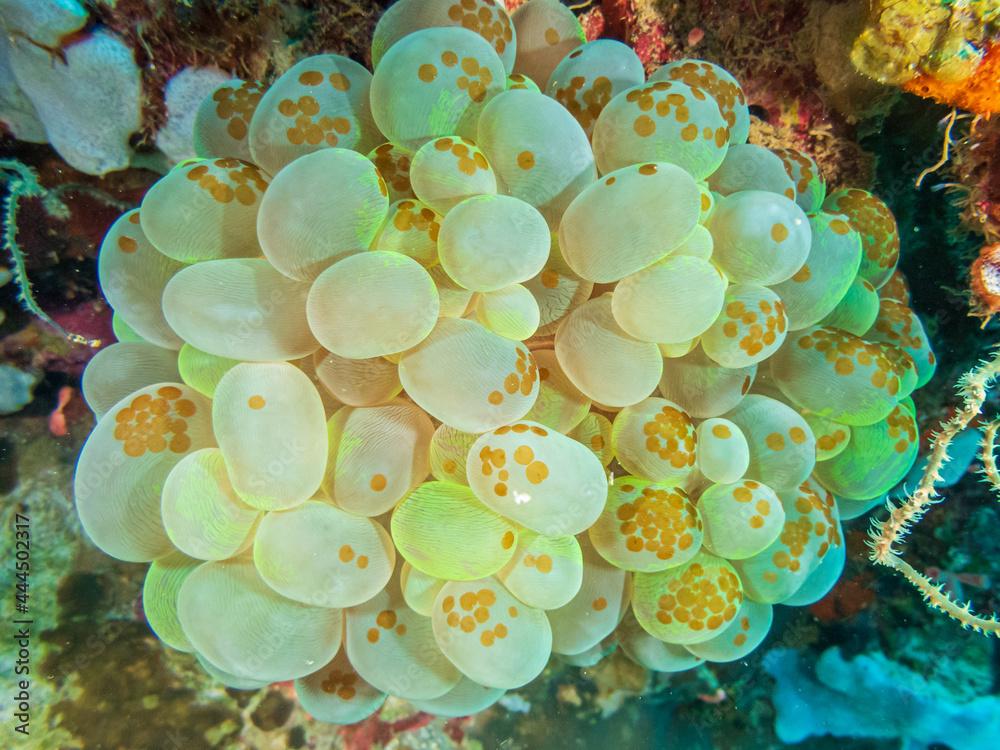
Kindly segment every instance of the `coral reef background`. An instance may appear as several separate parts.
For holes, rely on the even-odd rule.
[[[0,146],[7,273],[0,266],[0,511],[5,531],[0,547],[7,552],[14,513],[30,514],[33,532],[31,607],[36,623],[33,733],[26,748],[545,747],[555,746],[778,747],[809,735],[787,723],[789,678],[807,692],[803,705],[829,709],[812,727],[809,747],[891,748],[904,740],[917,748],[967,734],[954,748],[977,747],[969,737],[996,713],[1000,660],[997,643],[962,631],[948,620],[928,613],[905,583],[868,564],[865,520],[848,525],[848,564],[832,594],[810,608],[780,608],[769,640],[745,661],[671,676],[653,676],[618,655],[585,670],[553,662],[540,679],[471,720],[433,720],[396,701],[371,720],[341,730],[316,723],[297,706],[289,684],[250,693],[229,691],[207,681],[186,655],[163,652],[142,619],[142,568],[110,560],[87,544],[74,516],[70,489],[73,464],[93,419],[79,395],[79,373],[97,348],[113,340],[109,311],[97,289],[95,260],[101,237],[124,206],[134,206],[159,173],[186,156],[183,119],[202,92],[230,75],[271,80],[304,56],[328,50],[365,62],[372,29],[387,3],[380,0],[88,0],[83,3],[0,0],[5,35],[0,62]],[[997,326],[970,317],[969,267],[981,249],[1000,240],[1000,10],[993,1],[595,0],[572,4],[591,38],[612,37],[632,44],[650,71],[671,58],[698,57],[721,64],[743,83],[754,115],[750,143],[803,148],[815,156],[831,188],[869,188],[885,199],[899,221],[903,270],[941,362],[935,381],[917,395],[927,433],[957,407],[952,384],[997,342]],[[948,504],[931,512],[909,541],[907,559],[919,570],[964,593],[978,610],[997,611],[1000,574],[1000,510],[971,464],[955,481]],[[908,694],[932,690],[952,701],[922,733],[888,720]],[[872,676],[898,689],[899,699],[881,704],[837,689],[844,673]],[[25,277],[12,277],[21,265],[38,308],[76,338],[68,339],[23,306]],[[86,89],[111,72],[122,82],[111,101]],[[24,166],[38,172],[38,194],[15,194]],[[12,66],[32,80],[31,97],[15,84]],[[11,570],[0,573],[5,593],[14,586]],[[81,88],[66,96],[67,79]],[[46,67],[69,78],[47,78]]]

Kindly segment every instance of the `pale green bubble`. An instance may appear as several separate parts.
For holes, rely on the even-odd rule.
[[[569,53],[585,43],[585,35],[581,23],[570,9],[556,0],[536,0],[520,5],[511,16],[517,35],[517,55],[513,73],[526,75],[544,87],[558,63]]]
[[[473,715],[488,708],[497,702],[507,692],[503,689],[483,686],[463,676],[457,685],[445,694],[437,698],[426,700],[417,700],[411,701],[412,705],[419,710],[438,716],[454,718]]]
[[[428,416],[410,402],[398,399],[384,405],[369,407],[342,407],[328,420],[329,451],[323,483],[323,490],[340,508],[354,514],[374,517],[389,511],[427,476],[429,469],[429,446],[434,427]]]
[[[214,445],[210,402],[191,388],[179,383],[159,383],[141,389],[127,396],[113,406],[98,422],[81,451],[74,478],[75,503],[83,528],[93,543],[110,556],[131,562],[147,562],[173,551],[159,512],[161,490],[167,475],[188,453]]]
[[[613,282],[643,269],[661,259],[682,242],[696,226],[699,214],[700,194],[695,180],[681,168],[661,161],[651,160],[645,163],[624,165],[585,188],[568,207],[559,229],[560,248],[568,264],[580,277],[596,282]],[[615,253],[606,252],[613,245]],[[636,221],[635,216],[642,216],[642,221]]]
[[[184,263],[230,258],[253,257],[260,253],[256,229],[261,200],[269,182],[267,176],[255,165],[235,159],[217,159],[192,162],[177,166],[152,186],[144,197],[139,213],[142,231],[155,248],[168,258]]]
[[[579,305],[563,319],[556,332],[555,349],[559,362],[567,376],[581,392],[594,401],[612,407],[623,407],[640,402],[652,393],[660,379],[664,361],[655,343],[638,341],[623,331],[614,318],[611,295],[604,295]]]
[[[723,484],[735,482],[742,478],[749,466],[750,457],[748,444],[745,436],[737,426],[729,420],[721,418],[711,418],[699,423],[696,433],[698,447],[697,456],[698,470],[711,482]]]
[[[242,363],[229,370],[218,383],[212,405],[213,429],[226,464],[233,487],[245,503],[261,510],[285,509],[304,503],[318,491],[326,467],[327,439],[324,407],[315,386],[302,371],[287,363]]]
[[[684,58],[666,63],[650,75],[649,81],[682,81],[689,85],[704,89],[715,99],[728,129],[728,139],[730,144],[741,144],[746,142],[750,128],[750,113],[743,90],[738,81],[727,71],[718,65],[704,60]]]
[[[716,319],[721,311],[728,282],[713,264],[701,258],[684,255],[676,256],[676,252],[665,259],[622,279],[615,288],[612,299],[613,310],[616,320],[626,332],[640,340],[669,344],[676,344],[692,340],[706,331]]]
[[[443,217],[424,203],[414,198],[405,198],[390,205],[385,221],[371,245],[371,249],[397,252],[412,258],[426,268],[433,268],[438,262],[437,237]]]
[[[696,179],[702,179],[713,173],[723,161],[728,148],[729,131],[715,99],[703,89],[675,80],[652,80],[619,92],[602,111],[593,132],[593,148],[600,171],[606,174],[627,165],[648,162],[667,162],[677,165]]]
[[[713,638],[703,642],[687,644],[686,648],[695,656],[713,662],[729,662],[743,659],[760,645],[769,633],[773,619],[773,605],[756,602],[746,599],[742,604],[736,617],[725,629]]]
[[[424,28],[408,35],[389,48],[378,64],[371,85],[371,108],[375,123],[388,140],[414,150],[431,138],[454,135],[476,140],[476,127],[485,105],[505,89],[507,72],[503,63],[489,43],[479,35],[464,28]]]
[[[331,662],[309,675],[295,680],[295,692],[299,702],[304,710],[320,721],[336,724],[354,724],[368,717],[380,708],[386,699],[386,694],[373,687],[357,674],[347,657],[345,649],[341,649]]]
[[[449,277],[447,273],[441,265],[437,264],[428,269],[438,291],[441,317],[459,318],[466,315],[474,296],[473,292],[462,287]]]
[[[257,222],[257,232],[265,257],[282,274],[299,281],[312,281],[336,261],[369,248],[386,217],[389,202],[386,185],[373,162],[363,155],[345,148],[326,148],[297,159],[275,175],[262,201]]]
[[[480,500],[495,511],[521,525],[547,536],[561,536],[584,532],[599,515],[607,497],[608,481],[603,467],[591,451],[576,441],[537,423],[521,421],[483,434],[469,450],[466,469],[471,489]]]
[[[707,182],[710,188],[717,193],[726,196],[742,191],[758,190],[774,193],[794,201],[796,195],[794,184],[781,158],[770,149],[752,144],[742,143],[730,145],[724,160],[717,170],[708,177]]]
[[[730,562],[706,552],[702,552],[684,565],[657,572],[635,574],[632,598],[632,609],[641,627],[655,637],[668,643],[682,645],[702,642],[713,638],[735,619],[744,597],[743,584]]]
[[[863,253],[858,276],[867,280],[877,289],[882,287],[894,273],[898,262],[900,242],[896,220],[885,202],[868,192],[857,188],[840,189],[827,197],[822,206],[824,210],[845,215],[850,226],[861,235]]]
[[[139,340],[139,341],[114,343],[98,351],[87,364],[82,377],[81,392],[87,404],[98,418],[123,398],[144,387],[160,382],[176,382],[181,377],[178,371],[178,352],[167,349]]]
[[[346,610],[345,648],[350,662],[359,675],[377,690],[409,700],[429,700],[441,697],[459,683],[461,674],[437,645],[431,618],[418,614],[406,605],[395,586],[391,585],[361,605]]]
[[[172,469],[163,486],[161,500],[161,514],[168,537],[177,548],[191,557],[201,560],[222,560],[240,553],[250,545],[256,525],[262,514],[242,501],[232,487],[221,451],[216,448],[205,448],[188,455]]]
[[[208,661],[202,654],[196,653],[196,659],[204,671],[211,677],[231,689],[243,691],[256,691],[268,686],[269,681],[237,676],[223,670]]]
[[[375,29],[371,43],[372,63],[376,68],[388,49],[405,36],[421,29],[436,27],[464,27],[476,32],[500,55],[508,72],[513,69],[516,54],[519,47],[510,18],[503,3],[492,0],[474,0],[461,5],[453,0],[400,0],[387,9],[380,17]]]
[[[890,298],[880,299],[878,314],[870,330],[865,334],[871,341],[887,343],[898,347],[911,357],[916,367],[917,377],[914,388],[921,388],[932,378],[936,369],[936,358],[930,347],[930,340],[919,318],[905,301],[901,302]]]
[[[343,619],[341,610],[309,606],[283,597],[265,583],[250,560],[242,558],[204,563],[185,579],[178,597],[178,616],[185,634],[197,651],[214,665],[234,676],[270,682],[294,679],[312,673],[317,663],[328,663],[340,646]]]
[[[338,402],[351,406],[372,406],[385,404],[398,396],[402,388],[399,380],[397,364],[380,357],[361,359],[352,359],[339,356],[324,350],[319,350],[312,356],[316,378]]]
[[[540,312],[538,304],[531,292],[521,284],[512,284],[500,289],[479,294],[476,307],[476,319],[485,327],[503,337],[518,341],[527,340],[536,333],[540,320]]]
[[[247,81],[237,78],[232,78],[217,87],[201,101],[194,115],[192,139],[195,154],[200,158],[229,157],[251,162],[252,158],[247,137],[249,123],[266,87],[258,81]]]
[[[781,159],[789,176],[792,180],[795,190],[795,199],[802,210],[809,214],[819,211],[826,196],[826,182],[815,160],[810,154],[795,148],[772,148],[771,150]]]
[[[255,565],[262,578],[274,589],[290,599],[317,606],[343,608],[354,606],[370,599],[388,583],[395,563],[395,551],[390,536],[380,524],[371,519],[350,514],[324,501],[312,500],[290,510],[268,513],[261,522],[254,541],[253,557]]]
[[[770,288],[751,283],[731,284],[726,290],[723,311],[701,338],[702,349],[708,357],[723,367],[731,369],[744,368],[760,363],[779,350],[787,336],[787,319],[782,301]]]
[[[608,563],[597,551],[586,536],[582,535],[578,538],[583,555],[583,577],[580,589],[566,605],[546,612],[552,631],[552,648],[554,652],[569,655],[578,654],[593,647],[611,633],[617,625],[628,602],[628,588],[627,575],[625,571]]]
[[[360,64],[342,55],[324,54],[305,58],[290,68],[269,87],[257,106],[250,123],[249,142],[253,161],[274,176],[284,167],[302,156],[333,147],[356,150],[364,154],[383,141],[373,121],[369,103],[369,91],[372,81],[372,74]]]
[[[306,309],[309,327],[316,339],[330,352],[350,359],[363,359],[400,353],[418,344],[428,336],[437,322],[440,306],[437,289],[432,278],[417,261],[403,254],[389,251],[368,251],[343,258],[324,270],[316,279],[309,291]],[[378,316],[373,318],[372,309],[378,309]]]
[[[697,440],[695,424],[691,417],[677,404],[658,397],[652,397],[621,410],[614,419],[612,434],[613,451],[619,462],[629,473],[669,486],[678,486],[694,471],[697,464]]]
[[[807,216],[789,197],[760,189],[747,189],[732,194],[721,200],[708,225],[714,241],[712,259],[732,282],[742,284],[774,285],[792,277],[808,259],[811,242],[811,229]],[[778,169],[783,169],[776,157]]]
[[[569,432],[568,436],[590,449],[605,468],[608,466],[614,458],[612,447],[612,422],[602,414],[590,411],[578,425]]]
[[[496,175],[482,151],[474,142],[458,137],[444,136],[427,142],[416,151],[410,166],[410,182],[417,198],[436,212],[443,215],[463,200],[478,195],[491,195],[499,192]]]
[[[660,394],[665,398],[676,403],[695,418],[717,417],[735,407],[750,389],[756,377],[757,365],[734,368],[718,366],[700,346],[678,358],[669,358],[663,361],[663,372],[659,388]]]
[[[552,232],[557,230],[566,208],[581,191],[597,178],[593,155],[586,134],[572,115],[553,99],[531,90],[511,89],[497,96],[486,107],[478,124],[478,132],[473,138],[483,150],[501,182],[513,196],[535,207],[542,214]]]
[[[463,287],[478,292],[496,291],[512,284],[528,280],[540,272],[544,266],[549,253],[550,235],[542,215],[531,205],[515,197],[503,195],[480,195],[467,198],[451,209],[442,223],[438,246],[441,264],[450,277]]]
[[[799,330],[816,324],[833,311],[851,286],[859,268],[861,256],[861,238],[847,223],[842,215],[820,212],[808,216],[811,233],[809,253],[801,267],[788,279],[774,286],[774,290],[784,302],[790,330]]]
[[[481,685],[498,689],[514,689],[528,683],[540,673],[548,661],[552,645],[552,633],[548,619],[543,611],[526,605],[516,599],[494,578],[483,578],[478,580],[447,583],[437,595],[432,618],[435,641],[450,661],[468,678]]]
[[[478,434],[462,432],[441,423],[435,430],[430,442],[430,469],[435,479],[444,482],[451,482],[467,485],[468,481],[466,470],[468,452],[478,438]]]
[[[481,503],[467,486],[445,482],[424,482],[405,497],[392,514],[392,537],[398,551],[414,568],[437,578],[466,581],[494,574],[510,561],[517,540],[517,527]]]
[[[559,102],[575,117],[589,138],[602,108],[616,93],[642,83],[645,77],[642,61],[631,47],[613,39],[598,39],[586,43],[563,58],[549,77],[545,93]]]
[[[885,418],[916,380],[916,372],[912,359],[894,356],[901,351],[889,345],[867,341],[835,328],[814,327],[793,333],[771,362],[771,377],[792,404],[826,418],[852,426],[869,425]]]
[[[213,397],[217,386],[223,375],[240,362],[238,360],[222,357],[202,351],[191,345],[185,343],[181,348],[177,361],[180,376],[185,383],[209,398]]]
[[[795,489],[778,492],[785,515],[785,522],[781,535],[763,551],[746,559],[734,561],[748,598],[761,603],[781,603],[796,593],[813,571],[819,567],[823,559],[831,553],[831,549],[844,543],[835,501],[832,494],[811,477]]]
[[[120,342],[133,335],[158,346],[177,350],[183,342],[167,321],[159,301],[168,282],[184,265],[158,251],[147,237],[140,223],[140,211],[136,209],[123,214],[110,228],[103,241],[98,256],[98,276],[102,292],[115,313],[114,318],[116,336]]]
[[[400,589],[405,602],[412,609],[419,614],[427,617],[431,616],[433,609],[433,603],[438,593],[447,581],[427,574],[404,561],[400,570]]]
[[[313,353],[320,346],[309,329],[306,312],[309,284],[292,280],[280,273],[264,258],[234,258],[198,263],[180,270],[164,288],[162,303],[166,320],[185,342],[215,356],[244,361],[269,361],[298,359]]]
[[[842,544],[833,547],[829,553],[824,557],[820,564],[807,578],[799,589],[793,595],[782,602],[785,606],[808,606],[819,601],[831,591],[843,573],[846,561],[846,545]]]
[[[698,510],[704,521],[704,544],[706,549],[719,556],[732,560],[750,557],[766,549],[781,533],[784,526],[785,513],[776,493],[768,486],[751,479],[729,484],[715,484],[704,490],[698,499]]]
[[[146,340],[134,330],[125,320],[120,313],[114,312],[112,316],[112,329],[116,339],[120,342],[141,342]]]
[[[152,562],[146,574],[143,586],[142,597],[143,612],[150,627],[160,640],[172,648],[186,652],[193,652],[194,648],[184,633],[177,615],[177,597],[184,580],[202,563],[179,552],[174,551]]]
[[[400,360],[399,371],[401,382],[409,397],[430,415],[449,426],[469,433],[480,433],[520,419],[530,410],[538,394],[537,368],[528,350],[522,343],[501,337],[474,321],[442,317],[432,332],[421,344],[405,353]]]
[[[816,465],[816,476],[831,492],[852,500],[868,500],[882,495],[904,478],[916,460],[919,443],[919,431],[914,414],[907,408],[905,402],[894,408],[886,418],[871,425],[852,427],[850,441],[844,450],[834,457]]]
[[[391,525],[393,540],[400,554],[415,568],[434,577],[451,580],[471,580],[485,577],[497,572],[511,559],[517,539],[516,527],[481,503],[469,488],[463,485],[441,482],[425,482],[406,496],[393,513]]]
[[[616,477],[609,492],[608,501],[601,515],[588,532],[590,541],[601,556],[617,568],[637,572],[653,572],[682,565],[696,555],[701,547],[703,536],[702,515],[686,492],[668,485],[656,483],[634,476]]]
[[[414,151],[390,142],[386,142],[373,149],[367,156],[376,166],[386,185],[390,202],[395,203],[404,200],[417,198],[413,192],[409,177],[409,172]]]
[[[847,447],[851,438],[851,427],[834,422],[828,419],[809,412],[800,412],[810,427],[816,439],[817,462],[828,460],[838,455]]]
[[[629,659],[647,669],[659,672],[669,673],[686,671],[702,664],[704,660],[693,655],[686,647],[665,642],[651,635],[640,626],[631,610],[625,616],[616,631],[617,640],[623,651]]]
[[[856,336],[864,336],[874,323],[879,313],[879,298],[877,292],[867,280],[857,277],[852,283],[836,307],[824,318],[820,321],[818,325],[840,329]]]
[[[710,232],[701,222],[700,223],[693,228],[691,232],[672,252],[670,257],[688,256],[707,261],[711,259],[714,247],[714,241]],[[702,215],[705,211],[704,205],[706,193],[702,191]]]
[[[737,425],[746,437],[750,455],[750,462],[746,477],[760,482],[777,491],[796,487],[809,476],[815,464],[815,438],[807,422],[792,408],[780,401],[763,395],[750,394],[734,409],[724,416]]]
[[[511,560],[495,575],[512,594],[527,605],[541,609],[550,610],[565,606],[581,588],[583,572],[583,560],[580,546],[574,536],[548,537],[523,528],[518,534],[518,542]]]

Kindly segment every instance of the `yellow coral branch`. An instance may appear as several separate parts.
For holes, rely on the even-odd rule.
[[[985,429],[981,443],[981,454],[983,465],[983,474],[995,493],[1000,494],[1000,474],[997,467],[995,455],[997,435],[1000,430],[1000,419],[990,422]]]
[[[942,588],[920,574],[901,558],[903,540],[933,504],[942,500],[936,488],[941,480],[941,468],[949,461],[948,449],[955,436],[964,429],[980,414],[989,389],[1000,374],[1000,348],[989,359],[984,361],[963,376],[956,385],[963,402],[954,415],[943,422],[933,436],[927,462],[916,489],[898,505],[888,501],[889,517],[884,520],[873,519],[869,534],[870,558],[874,562],[897,570],[920,591],[929,605],[962,622],[963,626],[981,632],[1000,636],[1000,625],[995,617],[985,618],[972,614],[969,604],[956,602],[943,592]],[[993,451],[1000,420],[988,425],[982,442],[984,472],[993,486],[1000,489]]]
[[[935,172],[947,163],[949,156],[949,150],[951,142],[951,130],[957,119],[957,109],[953,108],[948,117],[948,122],[945,128],[944,135],[944,139],[941,157],[936,163],[922,171],[915,181],[915,187],[919,188],[924,178],[930,174]]]
[[[983,616],[973,613],[969,604],[965,602],[959,602],[948,595],[941,584],[936,584],[919,572],[897,555],[891,554],[884,563],[898,571],[920,591],[927,605],[932,608],[939,610],[961,623],[962,627],[984,634],[1000,637],[1000,622],[995,615]]]

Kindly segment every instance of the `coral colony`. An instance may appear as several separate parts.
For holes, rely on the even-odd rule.
[[[668,672],[743,658],[765,639],[775,606],[814,603],[836,583],[846,559],[841,522],[876,506],[913,466],[919,437],[911,393],[930,379],[936,363],[897,266],[899,243],[894,216],[876,196],[854,188],[830,194],[810,155],[747,144],[750,117],[740,84],[715,64],[689,59],[670,62],[647,78],[633,49],[612,40],[586,42],[576,17],[556,0],[531,0],[511,16],[494,0],[401,0],[382,17],[371,45],[375,71],[331,53],[304,59],[271,84],[228,80],[202,103],[194,125],[198,159],[177,165],[111,227],[100,252],[99,273],[120,341],[95,355],[84,377],[85,398],[100,418],[79,459],[74,490],[82,524],[95,545],[120,560],[150,563],[144,589],[145,615],[165,645],[194,654],[206,671],[234,689],[293,679],[304,708],[325,722],[353,723],[376,711],[389,693],[445,717],[476,712],[538,676],[554,652],[581,666],[598,662],[613,642],[643,667]],[[891,546],[933,495],[933,475],[908,516],[897,511],[879,555],[903,569]]]

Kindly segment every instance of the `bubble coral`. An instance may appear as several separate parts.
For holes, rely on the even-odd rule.
[[[742,658],[766,638],[775,604],[809,604],[832,586],[844,564],[838,505],[877,497],[906,474],[916,455],[917,429],[910,393],[933,374],[933,356],[897,273],[898,237],[890,211],[871,194],[854,189],[831,194],[809,155],[747,145],[747,104],[737,81],[711,62],[677,60],[645,81],[633,51],[617,43],[586,43],[573,16],[554,0],[530,0],[511,18],[496,0],[402,0],[382,18],[373,42],[374,74],[335,54],[304,59],[271,85],[227,81],[198,111],[195,140],[200,158],[172,169],[108,234],[100,255],[101,285],[129,339],[93,358],[83,387],[99,419],[76,467],[76,503],[84,528],[97,547],[122,560],[151,563],[144,593],[149,621],[165,644],[193,653],[214,677],[239,690],[292,679],[305,708],[325,722],[356,722],[378,709],[390,693],[448,717],[479,710],[538,676],[553,652],[575,663],[594,663],[612,642],[642,666],[668,672]]]

